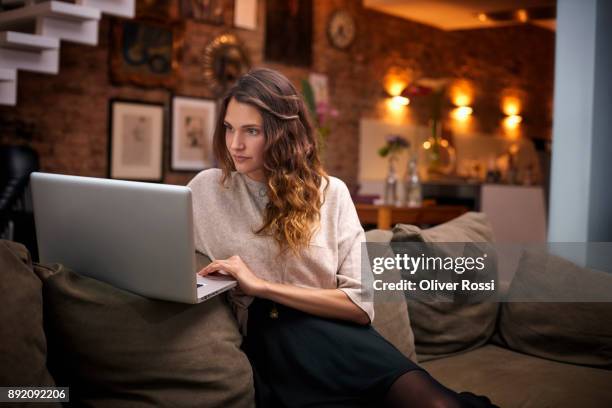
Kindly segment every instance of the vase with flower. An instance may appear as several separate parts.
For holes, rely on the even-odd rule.
[[[386,143],[378,151],[379,156],[384,157],[388,157],[388,171],[385,179],[383,203],[386,205],[400,205],[398,197],[398,186],[397,163],[399,159],[399,155],[404,149],[408,149],[410,145],[409,141],[405,138],[399,135],[391,134],[386,137]]]
[[[427,99],[430,106],[430,119],[428,124],[430,135],[422,146],[424,150],[425,165],[429,178],[434,178],[437,176],[449,175],[454,169],[456,156],[454,148],[450,144],[448,140],[442,136],[442,114],[444,97],[446,93],[446,87],[450,80],[444,78],[432,79],[426,77],[412,83],[402,92],[402,96],[413,98],[420,98]]]
[[[324,157],[328,140],[331,130],[331,121],[339,116],[339,111],[326,101],[317,101],[313,87],[308,79],[302,79],[302,92],[304,99],[317,132],[318,151],[321,157]]]

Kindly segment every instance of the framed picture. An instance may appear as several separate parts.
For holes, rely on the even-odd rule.
[[[162,182],[163,177],[163,145],[164,123],[164,106],[161,104],[115,99],[109,101],[109,154],[108,177],[119,179]]]
[[[234,7],[234,27],[241,28],[251,30],[255,30],[257,27],[257,15],[258,7],[257,0],[235,0]]]
[[[329,103],[328,80],[327,76],[323,74],[317,73],[309,73],[309,81],[313,91],[316,103]]]
[[[112,43],[110,55],[110,73],[112,82],[116,84],[128,83],[145,87],[164,87],[170,89],[174,88],[177,78],[177,67],[183,40],[183,29],[177,25],[169,25],[150,21],[128,20],[115,20],[112,29]]]
[[[172,119],[171,166],[172,171],[197,171],[214,166],[213,143],[213,138],[216,116],[216,101],[180,96],[174,96],[172,100]]]
[[[234,8],[234,0],[181,0],[181,14],[183,18],[193,19],[200,22],[212,24],[225,24],[230,26],[232,25]]]
[[[266,0],[265,34],[265,60],[290,65],[308,67],[312,64],[313,11],[313,0]]]

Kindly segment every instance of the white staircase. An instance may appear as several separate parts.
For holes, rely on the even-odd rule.
[[[19,70],[51,74],[57,74],[59,66],[59,45],[60,41],[56,38],[9,31],[0,32],[0,68]]]
[[[3,0],[1,5],[9,10],[0,11],[0,105],[16,105],[17,70],[21,70],[49,74],[57,74],[59,70],[59,57],[60,41],[65,41],[94,46],[98,43],[98,25],[102,13],[129,18],[134,16],[135,0],[77,0],[73,3],[65,1]]]
[[[133,18],[135,14],[135,4],[134,0],[129,1],[115,0],[76,0],[76,4],[97,9],[105,14],[128,18]]]

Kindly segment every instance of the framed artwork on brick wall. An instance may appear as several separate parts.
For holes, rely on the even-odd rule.
[[[173,89],[177,80],[178,72],[177,68],[181,52],[183,37],[183,29],[178,25],[170,25],[151,21],[129,20],[115,20],[112,27],[112,36],[110,56],[110,73],[111,81],[115,84],[123,84],[127,83],[144,87],[162,87]]]
[[[116,99],[111,99],[109,103],[109,134],[108,157],[108,177],[116,179],[161,182],[163,178],[163,146],[164,124],[164,108],[162,104]]]
[[[264,54],[266,60],[294,66],[310,67],[312,63],[313,10],[313,0],[266,0],[265,34],[265,49]]]
[[[255,30],[257,27],[257,20],[258,4],[257,0],[235,0],[234,5],[234,27],[239,28],[251,30]]]
[[[174,96],[172,100],[171,119],[172,136],[171,147],[171,171],[197,171],[214,166],[213,143],[213,138],[216,116],[216,101],[180,96]]]

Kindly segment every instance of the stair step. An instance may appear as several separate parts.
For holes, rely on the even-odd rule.
[[[16,106],[17,86],[17,74],[16,70],[12,69],[6,69],[0,68],[0,105]]]
[[[133,18],[135,15],[135,0],[76,0],[76,3],[81,5],[98,9],[104,14],[128,18]]]
[[[91,20],[100,20],[100,11],[94,8],[73,4],[61,1],[53,0],[25,6],[0,13],[0,25],[3,29],[7,25],[15,24],[16,25],[25,21],[30,21],[38,17],[53,17],[76,21]]]
[[[36,35],[14,32],[0,32],[0,68],[23,70],[34,72],[52,74],[57,74],[59,70],[59,40],[55,38],[45,37]]]
[[[49,1],[41,3],[33,4],[0,13],[0,29],[29,30],[34,26],[36,34],[57,38],[64,40],[83,44],[96,45],[98,40],[98,23],[101,17],[100,10],[90,7],[58,1]]]
[[[38,35],[11,31],[6,31],[4,32],[0,32],[0,47],[14,49],[38,51],[55,49],[59,48],[60,42],[58,38],[46,37]]]
[[[15,69],[10,69],[0,68],[0,82],[4,82],[9,81],[7,82],[12,82],[16,81],[17,77],[17,73]]]
[[[133,18],[135,15],[135,0],[65,0],[68,2],[98,9],[104,14],[128,18]],[[5,9],[10,9],[24,6],[27,2],[24,0],[0,0]],[[41,0],[34,0],[37,2],[41,2]]]

